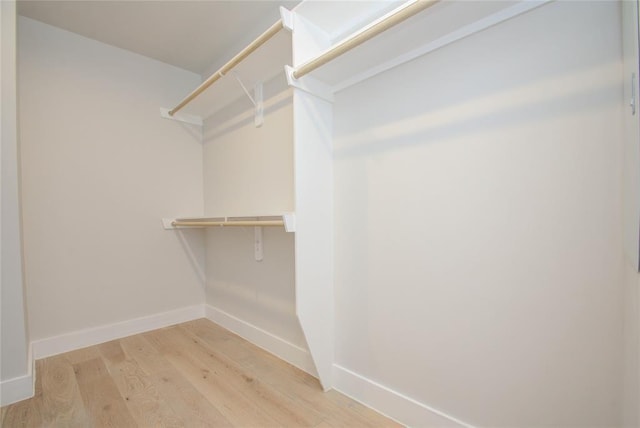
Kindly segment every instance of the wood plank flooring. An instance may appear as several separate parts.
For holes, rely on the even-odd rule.
[[[349,427],[395,427],[399,425],[368,408],[334,391],[323,393],[317,380],[230,332],[205,319],[201,319],[36,361],[37,378],[34,398],[1,408],[0,427],[115,427],[309,427],[326,428]]]

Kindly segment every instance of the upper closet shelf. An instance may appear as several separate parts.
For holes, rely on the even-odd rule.
[[[284,71],[284,66],[291,63],[292,49],[290,32],[282,29],[289,28],[290,12],[281,7],[281,18],[262,34],[214,73],[171,109],[161,109],[161,116],[191,123],[197,124],[239,98],[243,97],[247,98],[247,103],[253,103],[258,113],[261,102],[262,83],[269,81]]]
[[[400,3],[392,3],[395,8],[389,11],[379,5],[364,1],[357,11],[359,17],[350,16],[342,26],[330,22],[327,17],[343,17],[342,8],[350,8],[349,2],[303,2],[293,11],[316,27],[323,29],[332,42],[330,47],[293,68],[288,68],[288,78],[291,85],[303,89],[324,86],[330,95],[364,80],[452,43],[463,38],[521,14],[548,2],[548,0],[492,1],[448,1],[413,0]],[[346,28],[353,27],[352,22],[359,22],[359,28],[347,35],[343,34]],[[469,65],[459,64],[463,68]]]
[[[287,232],[295,232],[295,213],[286,213],[279,215],[251,216],[219,217],[191,217],[185,218],[163,219],[163,225],[165,229],[197,228],[218,227],[284,227]]]

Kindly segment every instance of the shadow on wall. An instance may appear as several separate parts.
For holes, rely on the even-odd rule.
[[[619,100],[610,95],[623,88],[619,71],[620,63],[613,63],[584,70],[567,73],[561,76],[544,79],[519,88],[509,88],[481,97],[475,97],[469,100],[437,110],[433,109],[421,112],[421,114],[369,127],[355,133],[342,135],[336,138],[334,154],[335,159],[375,155],[377,153],[435,142],[443,143],[464,136],[503,130],[505,123],[514,128],[527,124],[535,129],[536,123],[560,117],[567,118],[617,105]]]
[[[179,121],[176,121],[179,125],[194,141],[198,143],[202,143],[203,139],[203,132],[201,127],[197,125],[194,125]],[[171,119],[166,119],[169,120]]]
[[[295,303],[294,239],[292,234],[276,228],[264,228],[264,259],[258,262],[254,259],[253,228],[215,228],[207,231],[207,294],[209,303],[219,309],[243,320],[300,347],[304,347],[305,343],[297,321]]]
[[[205,262],[202,251],[204,238],[202,230],[198,229],[191,230],[181,229],[176,229],[174,232],[185,253],[192,268],[198,279],[200,284],[203,289],[206,287]]]
[[[254,115],[254,110],[251,102],[239,89],[239,98],[227,106],[206,119],[207,126],[205,126],[204,134],[202,140],[204,144],[212,143],[219,137],[249,125],[253,127]],[[282,74],[264,83],[264,110],[265,122],[269,115],[291,104],[292,95],[292,91],[288,86],[284,74]]]

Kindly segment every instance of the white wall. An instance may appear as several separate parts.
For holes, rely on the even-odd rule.
[[[264,259],[259,262],[254,259],[254,228],[227,228],[223,230],[212,230],[207,232],[207,303],[212,306],[245,322],[257,327],[298,347],[306,349],[306,343],[298,323],[295,310],[294,255],[294,236],[280,228],[263,228],[263,243]]]
[[[28,340],[24,299],[22,263],[22,249],[20,219],[19,151],[17,138],[16,95],[16,6],[14,1],[2,1],[0,5],[0,65],[1,85],[0,89],[1,143],[0,157],[1,161],[0,238],[0,279],[1,289],[0,370],[0,404],[7,404],[15,399],[27,398],[21,392],[29,393],[30,367],[28,356]],[[11,380],[26,377],[24,391],[16,390],[16,384]]]
[[[623,423],[624,427],[637,427],[640,422],[640,295],[639,291],[640,287],[640,278],[634,267],[625,263],[625,283],[624,306],[625,321],[624,330],[624,337],[625,343],[623,385],[624,402]]]
[[[621,76],[620,4],[612,2],[554,2],[338,93],[335,105],[335,178],[336,364],[463,421],[480,426],[618,426],[622,419],[622,349],[621,130],[622,87]]]
[[[204,129],[204,178],[205,214],[209,216],[223,215],[236,216],[271,215],[293,211],[293,162],[292,95],[282,75],[264,85],[265,108],[264,123],[259,129],[254,126],[253,107],[249,99],[244,96],[207,120]],[[254,258],[254,228],[213,229],[206,232],[207,304],[261,329],[295,346],[306,349],[306,345],[295,314],[294,252],[294,236],[280,228],[263,228],[264,261],[257,262]],[[243,94],[238,86],[238,94]]]
[[[161,217],[200,214],[203,209],[202,186],[202,151],[200,130],[180,123],[159,118],[159,108],[171,106],[201,81],[198,75],[25,18],[19,18],[19,94],[24,216],[24,239],[27,293],[32,341],[199,304],[204,300],[204,242],[200,231],[177,232],[162,230]]]
[[[293,161],[291,91],[287,88],[283,74],[264,84],[264,125],[255,128],[253,106],[238,84],[238,95],[243,96],[206,120],[204,128],[204,193],[205,213],[211,216],[220,215],[224,216],[261,215],[276,214],[293,210]]]
[[[637,427],[640,423],[640,279],[638,272],[640,237],[640,129],[639,112],[626,105],[623,111],[623,164],[622,175],[623,219],[622,223],[624,250],[624,304],[623,308],[624,320],[624,355],[623,394],[624,398],[623,421],[625,427]],[[632,94],[638,86],[639,55],[638,38],[638,1],[624,1],[622,6],[623,79],[625,99],[630,99]]]

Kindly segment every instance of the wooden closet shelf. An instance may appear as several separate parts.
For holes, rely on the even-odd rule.
[[[257,216],[246,216],[204,217],[198,217],[163,219],[164,229],[198,228],[217,227],[284,227],[287,232],[295,232],[295,213],[286,213],[279,215]]]

